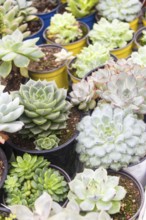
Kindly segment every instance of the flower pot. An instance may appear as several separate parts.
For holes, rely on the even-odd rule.
[[[8,165],[7,160],[5,154],[1,148],[0,149],[0,161],[4,162],[3,163],[3,168],[4,166],[2,173],[0,183],[0,187],[1,189],[3,185],[6,178],[8,169]]]
[[[133,215],[132,217],[128,218],[122,218],[125,219],[132,220],[136,220],[143,206],[144,202],[144,191],[142,187],[142,186],[137,179],[130,174],[124,171],[120,171],[116,172],[111,170],[109,170],[108,174],[111,175],[117,176],[115,175],[117,175],[127,179],[131,182],[130,185],[134,184],[133,185],[132,189],[133,188],[134,189],[134,188],[139,192],[137,196],[135,202],[134,200],[135,204],[138,202],[139,199],[139,206],[137,210]],[[129,208],[130,208],[128,204],[128,206],[126,212],[128,212]],[[115,218],[120,220],[122,216],[117,218]],[[131,188],[132,193],[133,194],[134,194],[134,190],[132,190]],[[128,215],[130,214],[128,213],[127,213]],[[124,187],[126,188],[125,185]],[[121,183],[120,185],[122,185]],[[129,185],[128,186],[129,188]],[[130,204],[131,206],[131,203]]]
[[[29,36],[24,39],[25,40],[31,39],[39,37],[39,39],[37,43],[35,44],[38,45],[45,43],[44,42],[43,35],[42,37],[44,28],[44,22],[42,18],[39,18],[37,15],[37,20],[38,18],[41,22],[41,28],[35,33]]]
[[[41,18],[44,22],[44,26],[43,30],[44,32],[45,28],[47,28],[50,24],[51,17],[54,16],[55,12],[56,14],[57,8],[59,6],[56,6],[52,11],[45,13],[37,13],[36,15]],[[58,0],[58,4],[59,2],[59,0]]]
[[[145,6],[142,10],[142,18],[141,16],[143,26],[146,26],[146,16],[145,15],[146,11],[146,7]],[[145,2],[146,2],[146,1],[145,0]]]
[[[84,17],[80,18],[76,18],[76,20],[86,23],[89,27],[91,30],[93,26],[96,21],[95,17],[96,13],[95,11],[94,13],[92,13]],[[65,7],[68,5],[66,4],[62,4],[60,5],[59,5],[57,9],[57,13],[58,13],[62,14],[65,10],[66,12]]]
[[[140,48],[138,47],[142,46],[139,42],[139,41],[143,34],[142,35],[142,31],[146,31],[146,27],[141,27],[135,34],[134,38],[134,42],[137,48]]]
[[[39,79],[42,80],[46,79],[47,81],[51,81],[55,80],[56,83],[59,88],[64,88],[68,89],[68,78],[66,66],[66,65],[65,61],[59,68],[55,68],[49,71],[48,70],[44,70],[40,71],[38,70],[33,70],[28,67],[29,73],[29,75],[32,79],[37,80]],[[40,45],[40,47],[57,48],[61,48],[62,50],[62,47],[57,45]]]
[[[118,59],[125,58],[129,57],[131,54],[132,52],[134,37],[126,46],[121,48],[115,49],[110,51],[111,53],[111,54],[115,55]]]
[[[144,188],[146,185],[146,157],[142,159],[140,163],[134,165],[130,165],[126,168],[122,169],[125,171],[126,171],[135,177],[142,185]]]
[[[69,44],[63,45],[60,46],[62,46],[68,50],[69,51],[73,53],[73,55],[75,55],[79,53],[80,53],[80,52],[85,45],[86,47],[87,41],[87,37],[89,30],[88,26],[84,23],[83,22],[79,22],[80,24],[80,26],[83,31],[83,35],[84,35],[81,39],[76,41]],[[48,39],[46,35],[47,29],[46,29],[43,34],[44,39],[45,39],[47,44],[53,44],[58,45],[60,44],[57,44],[49,39]]]
[[[76,146],[76,140],[75,140],[78,134],[76,130],[70,139],[69,137],[68,140],[63,144],[59,145],[59,146],[49,150],[40,150],[32,149],[32,147],[23,148],[22,149],[21,144],[15,144],[11,139],[7,141],[7,143],[9,146],[9,147],[13,149],[14,153],[16,156],[18,155],[22,156],[24,153],[28,153],[32,155],[35,155],[42,156],[46,159],[47,159],[52,163],[62,168],[72,177],[78,172],[80,165],[79,159],[77,154],[75,150]],[[77,124],[80,119],[81,119],[82,115],[82,113],[78,110],[75,107],[70,116],[71,120],[71,122]],[[80,117],[75,121],[74,117],[75,118]],[[28,141],[27,139],[28,147],[29,145]]]
[[[68,64],[67,68],[68,74],[69,75],[72,82],[73,83],[77,83],[81,81],[82,79],[77,77],[76,75],[75,77],[75,70],[72,70],[71,65],[75,62],[76,58],[75,56],[75,58],[71,60]],[[103,65],[98,67],[97,67],[93,69],[84,76],[83,78],[85,78],[90,75],[91,75],[91,73],[97,70],[99,69],[97,68],[102,68],[105,66]],[[111,56],[116,62],[117,60],[116,56],[115,56],[111,54]]]

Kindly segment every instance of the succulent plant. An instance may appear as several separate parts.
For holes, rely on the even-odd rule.
[[[60,205],[53,201],[51,197],[48,193],[44,192],[43,193],[35,202],[33,211],[27,208],[26,206],[22,205],[17,205],[9,206],[9,208],[14,215],[16,215],[17,219],[18,220],[22,220],[26,219],[33,220],[43,220],[64,220],[68,219],[73,220],[88,220],[92,219],[97,220],[111,220],[110,216],[106,213],[103,211],[100,213],[94,213],[92,212],[83,217],[83,216],[80,215],[79,212],[80,211],[78,205],[74,203],[73,202],[68,204],[65,208],[62,208]]]
[[[0,59],[2,63],[1,62],[0,69],[0,76],[4,78],[5,78],[9,75],[11,71],[14,66],[18,68],[20,68],[20,72],[22,76],[28,77],[28,72],[27,67],[29,64],[31,60],[38,61],[39,59],[40,58],[44,56],[43,52],[35,45],[38,40],[38,38],[31,39],[23,41],[23,35],[19,30],[15,30],[11,35],[4,36],[1,40],[0,38]]]
[[[137,17],[138,17],[138,13],[139,13],[142,7],[142,3],[138,0],[103,0],[105,1],[99,0],[99,2],[96,7],[97,11],[98,9],[98,14],[106,18],[111,21],[114,19],[118,19],[120,20],[129,22],[133,20]]]
[[[95,86],[93,82],[94,81],[82,79],[80,82],[72,85],[72,92],[70,92],[71,100],[72,104],[76,106],[77,105],[80,110],[84,110],[87,111],[91,109],[94,109],[96,105],[96,93]]]
[[[126,46],[128,42],[132,40],[133,36],[133,30],[130,30],[130,27],[128,23],[119,21],[120,20],[115,19],[111,22],[110,22],[104,18],[101,18],[98,23],[95,23],[92,30],[89,32],[89,37],[93,44],[97,42],[102,45],[111,50],[118,48],[120,48]]]
[[[142,37],[140,37],[139,42],[141,46],[142,46],[146,45],[146,31],[144,31],[146,30],[142,31]]]
[[[99,0],[80,0],[76,1],[72,0],[68,0],[67,3],[67,7],[66,9],[70,12],[77,18],[81,18],[86,16],[94,12],[95,11],[95,7]]]
[[[84,47],[80,53],[81,54],[78,54],[76,59],[74,63],[70,66],[76,70],[75,74],[78,78],[82,78],[89,72],[95,68],[105,64],[110,58],[109,49],[104,46],[102,46],[102,44],[95,43],[94,45],[89,45],[88,47]]]
[[[8,132],[9,133],[13,133],[19,131],[23,126],[24,125],[23,122],[17,121],[16,121],[22,114],[24,110],[24,108],[21,104],[20,106],[19,98],[13,98],[12,95],[6,92],[3,92],[4,86],[0,85],[0,131]]]
[[[63,14],[56,14],[51,18],[51,22],[49,27],[47,29],[46,35],[48,39],[49,39],[55,42],[56,43],[63,45],[68,44],[75,41],[79,39],[83,36],[83,33],[80,27],[80,25],[79,23],[74,17],[71,13],[64,12]]]
[[[139,65],[143,67],[146,67],[146,44],[145,46],[139,47],[137,52],[132,52],[131,56],[132,57],[128,59],[130,60],[134,63]]]
[[[75,57],[72,55],[72,52],[70,52],[64,49],[61,49],[61,51],[57,53],[54,54],[55,58],[56,57],[55,61],[58,62],[66,61],[71,60]]]
[[[11,213],[10,213],[8,217],[4,216],[5,215],[0,215],[0,220],[16,220],[16,215],[15,215]]]
[[[85,116],[78,125],[77,128],[79,134],[77,138],[78,143],[77,144],[76,150],[80,155],[80,160],[84,163],[86,167],[96,167],[102,166],[105,168],[110,168],[116,170],[126,167],[131,163],[137,163],[140,159],[146,155],[146,127],[145,123],[129,110],[125,109],[115,108],[108,104],[100,103],[96,109],[93,112],[91,116]]]
[[[63,89],[59,89],[54,81],[50,82],[45,81],[39,81],[41,80],[35,81],[30,79],[25,85],[21,85],[20,90],[14,94],[15,97],[19,97],[21,102],[23,106],[24,104],[24,113],[20,119],[25,124],[24,129],[20,132],[22,133],[28,137],[30,137],[41,134],[42,135],[50,135],[50,133],[55,132],[66,127],[66,120],[68,119],[69,111],[72,105],[71,105],[69,101],[66,101],[67,91],[68,90]]]
[[[146,114],[146,96],[145,92],[146,86],[146,78],[142,77],[142,74],[140,77],[140,73],[139,71],[139,76],[138,78],[136,74],[127,75],[126,73],[121,73],[113,76],[107,84],[105,89],[103,93],[103,91],[98,92],[101,98],[105,100],[107,102],[111,103],[111,105],[124,109],[128,108],[132,110],[135,113],[142,114]]]
[[[121,200],[125,197],[126,193],[126,191],[123,186],[119,186],[119,180],[120,178],[116,176],[112,176],[108,175],[106,170],[102,167],[94,171],[90,169],[85,169],[82,173],[78,173],[75,177],[69,184],[70,192],[69,190],[68,196],[69,200],[74,200],[78,203],[81,210],[82,211],[86,212],[93,211],[106,211],[110,214],[114,214],[119,212],[120,210],[121,204]]]
[[[36,147],[36,149],[40,149],[39,150],[43,149],[47,150],[57,147],[60,140],[55,134],[52,134],[48,136],[37,137],[37,138],[34,142],[34,143]]]
[[[49,162],[45,159],[42,157],[32,156],[28,154],[24,154],[23,157],[17,156],[16,161],[11,163],[12,166],[5,182],[4,187],[7,195],[6,202],[9,205],[14,205],[16,204],[25,205],[31,208],[33,208],[35,200],[45,191],[51,195],[54,200],[58,202],[63,201],[67,196],[68,189],[68,185],[64,177],[59,171],[54,168],[49,167]]]

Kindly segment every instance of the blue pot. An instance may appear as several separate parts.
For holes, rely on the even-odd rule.
[[[94,24],[95,22],[96,24],[96,19],[95,18],[96,12],[95,12],[91,14],[81,18],[77,18],[77,20],[85,23],[90,27],[88,28],[92,29]],[[56,12],[61,14],[65,12],[65,9],[67,4],[60,4],[62,5],[58,6],[57,10],[58,11]]]
[[[35,44],[39,45],[44,43],[43,33],[44,27],[44,23],[43,18],[42,20],[39,16],[40,22],[41,20],[42,25],[40,29],[41,30],[37,30],[39,31],[35,33],[26,38],[25,39],[25,40],[32,39],[39,37],[39,39],[37,43]]]

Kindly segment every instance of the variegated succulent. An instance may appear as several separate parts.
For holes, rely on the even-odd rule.
[[[86,167],[92,167],[96,168],[102,166],[105,168],[110,168],[116,170],[126,167],[131,163],[137,163],[140,159],[146,155],[146,125],[142,119],[138,119],[136,115],[132,113],[132,111],[126,109],[122,110],[123,109],[113,107],[109,104],[101,104],[101,102],[93,112],[91,116],[85,116],[78,125],[77,128],[79,132],[77,139],[77,146],[76,150],[80,155],[80,160],[84,163]]]
[[[140,48],[139,46],[138,51],[132,52],[131,57],[128,59],[132,60],[132,62],[139,65],[143,67],[146,67],[146,45],[141,47]]]
[[[41,134],[42,135],[46,135],[46,136],[53,132],[57,132],[58,130],[63,129],[66,127],[66,120],[68,119],[69,111],[72,106],[69,101],[66,101],[67,91],[68,90],[63,89],[59,89],[56,84],[55,81],[49,82],[48,83],[45,79],[44,81],[39,81],[41,80],[35,81],[30,79],[25,85],[21,85],[21,86],[19,91],[14,93],[15,96],[20,98],[20,101],[23,106],[24,104],[24,113],[20,119],[25,125],[23,130],[20,132],[22,133],[28,137],[30,137]]]
[[[80,110],[84,110],[87,111],[91,109],[94,109],[96,105],[96,93],[95,86],[92,80],[88,80],[82,79],[80,82],[72,85],[72,92],[70,92],[71,100],[72,104],[76,106],[77,105]]]
[[[82,212],[83,210],[86,214],[86,212],[93,211],[97,212],[102,211],[106,211],[110,214],[114,214],[120,212],[121,202],[121,200],[125,197],[126,193],[125,187],[119,186],[119,180],[120,178],[116,176],[112,176],[108,175],[106,170],[104,168],[100,167],[100,168],[94,171],[91,169],[85,169],[82,173],[78,173],[75,177],[69,184],[70,192],[69,190],[68,196],[69,200],[73,200],[73,201],[77,202]]]

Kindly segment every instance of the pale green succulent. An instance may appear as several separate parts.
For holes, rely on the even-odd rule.
[[[69,190],[68,196],[69,200],[74,200],[78,203],[81,210],[82,211],[86,212],[93,211],[106,211],[110,214],[114,214],[120,212],[121,202],[124,198],[126,194],[126,190],[121,186],[119,186],[119,180],[120,178],[116,176],[112,176],[108,175],[106,170],[102,167],[94,171],[90,169],[85,169],[82,173],[78,173],[75,177],[69,184],[70,192]]]
[[[133,30],[130,30],[130,26],[128,23],[119,21],[120,20],[115,19],[110,22],[104,18],[101,18],[98,23],[95,23],[92,30],[89,32],[89,37],[92,43],[94,44],[97,42],[102,45],[111,50],[119,48],[126,46],[128,42],[132,40],[133,36]]]
[[[51,18],[51,22],[49,27],[47,29],[46,35],[48,39],[49,39],[55,42],[56,43],[63,45],[68,44],[75,41],[79,39],[83,36],[83,33],[80,27],[80,25],[79,23],[71,13],[64,12],[63,14],[56,14]]]
[[[42,149],[47,150],[57,147],[60,140],[55,134],[51,134],[51,135],[44,137],[46,136],[38,137],[37,138],[34,142],[34,143],[36,147],[36,149],[42,150],[44,150]]]
[[[9,216],[5,217],[7,216],[1,215],[0,216],[0,220],[16,220],[16,215],[15,215],[11,213],[10,212]]]
[[[9,133],[13,133],[19,131],[23,126],[24,125],[23,122],[17,121],[17,120],[22,114],[24,110],[24,107],[21,105],[20,104],[19,98],[13,98],[12,95],[6,92],[3,92],[4,87],[0,85],[0,131],[4,131]]]
[[[50,164],[47,160],[42,157],[32,156],[28,154],[24,154],[23,157],[17,156],[16,161],[11,163],[12,166],[10,170],[4,185],[5,190],[7,195],[6,199],[6,203],[9,205],[20,204],[33,208],[35,200],[45,191],[50,194],[55,201],[60,202],[58,201],[63,201],[66,199],[68,191],[68,186],[67,182],[62,174],[57,169],[49,167],[49,163]]]
[[[31,60],[36,61],[40,60],[38,59],[44,56],[44,54],[41,50],[41,49],[36,46],[36,42],[37,42],[39,38],[37,38],[26,40],[23,41],[23,35],[19,30],[15,30],[11,35],[7,35],[0,39],[0,62],[1,60],[0,69],[0,75],[2,78],[6,78],[10,73],[14,66],[16,67],[14,68],[19,68],[20,70],[21,75],[28,77],[28,72],[27,68]]]
[[[31,210],[27,207],[23,205],[17,205],[9,206],[9,208],[13,214],[17,217],[17,220],[22,220],[26,219],[33,220],[43,220],[68,220],[66,219],[73,220],[92,220],[90,219],[99,220],[112,220],[109,215],[105,212],[103,211],[100,213],[91,212],[84,216],[81,216],[79,213],[80,210],[78,205],[77,204],[73,202],[69,202],[65,208],[62,208],[58,203],[54,202],[49,194],[45,192],[43,192],[43,194],[38,198],[37,198],[35,202],[33,211]]]
[[[142,158],[146,155],[146,126],[143,120],[138,119],[131,111],[126,109],[114,108],[109,104],[98,104],[98,106],[93,112],[91,116],[85,116],[78,125],[77,128],[79,134],[77,138],[77,145],[76,150],[80,155],[80,160],[84,163],[86,167],[96,167],[102,166],[105,168],[110,168],[116,170],[126,167],[131,163],[137,163]]]
[[[99,96],[104,100],[107,102],[111,103],[112,106],[115,106],[124,109],[128,108],[132,110],[134,113],[141,114],[146,114],[146,94],[145,90],[146,86],[146,78],[142,77],[142,73],[140,77],[140,72],[139,73],[139,77],[135,74],[120,73],[115,75],[107,82],[106,87],[104,90],[98,91]],[[142,72],[144,71],[142,69],[138,70]],[[146,72],[146,67],[145,70]]]
[[[94,81],[82,79],[79,83],[76,83],[72,85],[72,91],[70,93],[71,101],[74,106],[76,106],[77,105],[80,110],[84,110],[87,111],[95,108],[96,104],[96,93],[95,86],[93,82]]]
[[[15,92],[14,96],[20,98],[20,101],[23,106],[24,104],[24,113],[20,119],[24,124],[25,125],[22,131],[20,132],[25,135],[26,135],[27,139],[29,137],[33,137],[40,134],[42,135],[46,135],[46,136],[53,132],[57,132],[61,129],[67,128],[66,127],[66,122],[68,118],[69,112],[72,106],[69,101],[66,100],[67,92],[68,91],[62,88],[58,88],[55,82],[56,81],[49,82],[45,80],[43,81],[39,81],[41,80],[35,81],[30,79],[25,85],[21,85],[19,91]]]
[[[146,44],[145,46],[139,47],[137,52],[132,52],[131,56],[132,57],[128,59],[132,60],[132,62],[139,65],[143,67],[146,67]]]
[[[95,68],[105,64],[110,58],[110,56],[109,49],[104,46],[102,46],[102,44],[95,43],[94,45],[89,45],[88,47],[84,47],[81,52],[77,55],[77,57],[75,61],[72,65],[71,67],[75,69],[75,74],[78,78],[82,78],[88,73]]]
[[[95,7],[99,0],[76,0],[78,1],[71,0],[67,0],[67,7],[66,9],[70,12],[77,18],[81,18],[86,16],[94,12],[95,11]]]
[[[142,31],[142,36],[139,40],[139,41],[142,46],[146,45],[146,31],[144,31],[146,30]]]
[[[96,7],[97,10],[99,15],[106,18],[111,21],[114,19],[118,19],[120,20],[129,22],[134,20],[138,15],[141,10],[142,6],[142,3],[138,0],[103,0],[99,0],[99,2]]]

